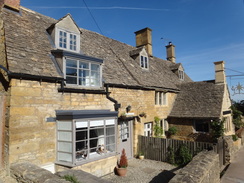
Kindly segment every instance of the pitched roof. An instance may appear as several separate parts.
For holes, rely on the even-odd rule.
[[[224,85],[217,85],[212,82],[191,82],[187,83],[184,83],[179,86],[180,90],[181,90],[179,94],[178,94],[169,117],[184,118],[219,118],[221,114],[221,110],[224,92]]]
[[[58,21],[25,8],[21,7],[21,15],[4,9],[3,16],[6,40],[6,47],[8,62],[8,69],[12,72],[43,76],[62,77],[62,73],[50,51],[55,49],[53,41],[46,29]],[[177,84],[182,82],[170,69],[174,63],[154,57],[149,57],[149,68],[148,70],[140,68],[139,59],[131,58],[130,53],[137,48],[109,38],[94,32],[86,30],[81,28],[81,50],[85,55],[103,59],[104,60],[103,75],[104,83],[131,86],[166,88],[176,90],[178,90]],[[192,81],[186,74],[184,82]]]

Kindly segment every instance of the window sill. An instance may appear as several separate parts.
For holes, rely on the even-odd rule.
[[[56,161],[55,164],[58,165],[69,167],[73,168],[74,167],[80,166],[85,164],[93,162],[104,159],[118,155],[117,154],[116,152],[112,152],[114,153],[104,154],[98,157],[92,159],[80,161],[75,162],[74,164],[66,162]]]

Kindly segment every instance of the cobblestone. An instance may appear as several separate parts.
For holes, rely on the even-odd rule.
[[[144,159],[144,160],[135,159],[131,159],[128,163],[129,165],[127,168],[127,172],[126,176],[122,177],[115,175],[115,173],[112,173],[103,177],[102,178],[114,183],[150,183],[166,183],[176,174],[172,172],[177,169],[176,167],[167,163],[163,162],[156,161]]]

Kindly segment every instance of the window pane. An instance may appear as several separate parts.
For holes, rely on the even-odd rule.
[[[71,84],[77,84],[77,78],[75,77],[66,77],[66,83]]]
[[[91,78],[94,79],[98,79],[100,75],[99,73],[95,71],[91,71]]]
[[[106,125],[111,125],[115,124],[115,120],[113,119],[108,119],[110,120],[106,120]]]
[[[89,79],[83,78],[79,78],[79,85],[85,86],[89,86]]]
[[[72,132],[68,132],[58,131],[58,140],[65,141],[72,141]]]
[[[93,120],[95,121],[90,121],[90,127],[99,126],[103,126],[104,124],[104,120]]]
[[[87,151],[88,145],[88,141],[86,140],[87,141],[76,142],[76,151],[85,151],[83,152]]]
[[[72,151],[72,143],[68,142],[58,142],[58,151],[69,152],[71,153]]]
[[[98,139],[92,139],[94,140],[90,140],[90,148],[96,148],[98,145]]]
[[[74,60],[67,59],[66,62],[66,66],[69,67],[73,67],[77,68],[77,62],[78,61]]]
[[[79,77],[89,77],[89,72],[90,71],[86,70],[79,69]]]
[[[114,144],[115,142],[115,137],[113,136],[109,136],[111,137],[106,137],[106,142],[107,146],[109,144]]]
[[[100,70],[100,66],[96,64],[91,64],[91,69],[92,71],[96,71],[99,72]]]
[[[103,137],[104,135],[104,128],[99,128],[101,129],[91,129],[90,132],[90,138],[94,138]]]
[[[113,127],[109,127],[111,128],[106,128],[106,136],[113,135],[115,134],[115,128]]]
[[[79,121],[81,122],[76,122],[76,128],[81,128],[88,127],[88,122],[86,121]]]
[[[110,144],[112,145],[107,145],[106,148],[107,152],[114,152],[115,150],[115,144]]]
[[[77,76],[77,69],[70,68],[66,68],[66,75],[73,76]]]
[[[80,131],[76,132],[76,141],[85,140],[88,138],[87,131]]]
[[[162,94],[163,93],[159,92],[159,105],[162,105]]]
[[[145,68],[144,67],[144,63],[143,56],[140,57],[141,67]]]
[[[70,121],[64,121],[66,122],[62,121],[59,121],[57,122],[58,130],[72,130],[72,122]]]
[[[79,62],[79,68],[82,68],[89,69],[89,64],[84,62]]]
[[[72,154],[66,153],[58,152],[58,161],[71,162],[72,164]]]
[[[144,57],[145,63],[145,68],[148,68],[148,64],[147,57]]]

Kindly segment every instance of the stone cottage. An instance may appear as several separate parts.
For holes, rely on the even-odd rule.
[[[96,33],[78,27],[70,14],[68,14],[59,20],[56,20],[20,6],[20,0],[1,0],[0,33],[0,89],[1,146],[0,151],[1,167],[6,168],[13,163],[27,161],[45,168],[53,172],[65,168],[80,169],[98,176],[112,172],[116,164],[118,155],[124,147],[128,158],[132,158],[137,153],[138,135],[153,136],[154,116],[161,118],[160,125],[166,131],[168,127],[167,118],[172,124],[179,125],[184,124],[188,125],[188,132],[181,135],[188,135],[191,127],[193,132],[196,127],[194,120],[202,117],[197,114],[193,120],[190,116],[192,108],[176,108],[190,102],[185,99],[188,88],[193,88],[193,93],[201,84],[193,82],[185,73],[182,64],[175,62],[175,46],[171,43],[166,46],[167,60],[163,60],[153,56],[152,47],[151,28],[146,28],[135,32],[136,40],[136,47],[125,44]],[[218,84],[207,83],[209,95],[205,102],[212,101],[212,106],[199,109],[208,119],[221,118],[222,114],[230,116],[231,112],[228,108],[230,104],[228,91],[225,83]],[[210,107],[217,107],[217,112],[209,114]],[[229,122],[231,127],[232,122],[230,117]],[[204,94],[205,86],[201,90]],[[220,103],[219,100],[226,100]]]

